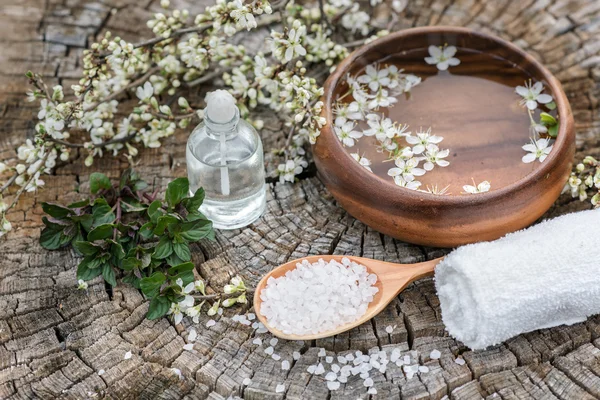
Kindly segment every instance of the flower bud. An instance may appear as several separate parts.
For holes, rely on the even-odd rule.
[[[220,301],[219,299],[219,301],[215,302],[207,312],[208,317],[209,316],[212,316],[216,315],[217,312],[219,307]]]
[[[223,307],[229,307],[233,306],[236,302],[237,301],[236,298],[229,298],[223,301]]]
[[[236,301],[241,304],[246,304],[247,302],[246,296],[245,293],[241,295],[236,299]]]

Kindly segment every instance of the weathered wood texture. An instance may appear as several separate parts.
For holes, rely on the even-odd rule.
[[[79,199],[78,190],[87,191],[87,176],[97,169],[116,177],[126,164],[109,156],[88,170],[79,156],[70,162],[58,168],[38,194],[25,196],[9,217],[17,229],[0,242],[0,399],[46,398],[154,398],[221,399],[232,395],[252,399],[288,399],[367,398],[366,389],[359,383],[342,385],[342,389],[329,395],[322,378],[308,375],[305,368],[316,360],[318,346],[333,352],[392,345],[414,353],[430,366],[431,372],[407,381],[401,371],[389,372],[376,378],[377,398],[423,399],[428,398],[580,399],[600,398],[600,317],[590,318],[586,323],[528,333],[488,351],[473,352],[445,335],[432,280],[422,280],[413,285],[373,321],[339,337],[308,343],[281,342],[277,347],[280,354],[302,351],[302,357],[286,372],[252,343],[252,329],[231,321],[232,310],[219,317],[216,326],[208,329],[198,326],[199,337],[192,352],[182,350],[188,336],[166,319],[152,322],[143,319],[147,306],[139,292],[120,285],[111,295],[98,280],[86,293],[75,289],[75,267],[77,260],[71,252],[46,252],[38,246],[42,201]],[[600,2],[593,0],[409,0],[409,6],[396,28],[433,24],[462,25],[497,34],[525,48],[547,65],[563,83],[573,107],[577,129],[578,159],[585,153],[600,154],[600,123],[597,112],[600,89]],[[0,6],[0,108],[2,112],[0,160],[14,160],[16,146],[33,133],[36,111],[23,97],[27,82],[22,73],[29,69],[45,74],[49,82],[69,86],[77,79],[82,48],[98,33],[108,29],[130,40],[149,35],[143,23],[152,11],[159,10],[158,1],[106,0],[4,0]],[[339,208],[315,176],[306,176],[295,184],[270,184],[267,214],[255,225],[239,231],[218,233],[216,242],[196,247],[194,257],[199,273],[214,287],[221,287],[232,275],[240,274],[252,285],[269,269],[290,259],[312,254],[351,254],[397,262],[414,262],[438,256],[444,252],[402,243],[368,229]],[[171,178],[185,175],[184,144],[187,134],[183,131],[166,141],[163,148],[141,152],[141,173],[161,186]],[[270,118],[263,133],[266,150],[283,145],[279,121]],[[547,215],[556,215],[588,206],[563,196]],[[176,0],[193,11],[204,7],[194,0]],[[429,351],[435,347],[443,352],[441,360],[428,360]],[[452,361],[460,353],[468,363],[460,367]],[[185,378],[180,381],[170,368],[180,368]],[[246,388],[240,384],[245,377],[252,377],[253,384]],[[275,393],[276,384],[285,382],[285,393]],[[385,332],[386,325],[398,325],[391,335]],[[125,352],[132,351],[133,357],[124,361]]]

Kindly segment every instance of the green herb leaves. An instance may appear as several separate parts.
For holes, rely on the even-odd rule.
[[[198,211],[204,199],[204,191],[200,189],[190,197],[188,178],[178,178],[168,184],[164,202],[157,198],[157,193],[147,193],[148,184],[132,169],[128,169],[122,175],[117,186],[113,185],[108,177],[101,173],[90,174],[90,191],[95,197],[65,206],[51,203],[43,203],[43,211],[48,215],[43,217],[44,227],[39,241],[44,248],[52,250],[70,246],[83,257],[77,269],[77,278],[86,281],[101,275],[106,282],[115,287],[118,278],[139,289],[150,299],[148,318],[154,319],[164,316],[173,304],[182,300],[183,286],[191,284],[194,280],[194,265],[191,261],[192,255],[190,244],[205,238],[214,238],[212,223]]]

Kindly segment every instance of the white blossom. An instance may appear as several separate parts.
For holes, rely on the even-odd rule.
[[[525,86],[517,86],[515,90],[522,98],[520,103],[525,106],[530,110],[535,110],[539,104],[546,104],[551,103],[553,99],[551,95],[540,93],[544,90],[542,82],[537,82],[533,85],[530,79],[528,82],[525,82]]]
[[[365,12],[359,10],[359,4],[354,3],[353,7],[342,16],[341,23],[344,28],[349,30],[353,33],[359,32],[362,36],[366,36],[369,33],[370,29],[369,23],[370,19],[369,15]]]
[[[345,123],[341,126],[334,126],[334,130],[336,134],[344,146],[353,147],[355,143],[355,139],[360,139],[363,135],[363,133],[356,130],[355,131],[356,125],[354,122],[350,121]]]
[[[423,169],[418,167],[419,161],[417,158],[412,158],[405,160],[401,158],[398,158],[394,160],[396,167],[388,170],[388,175],[394,177],[401,175],[407,182],[411,182],[415,176],[422,176],[427,172]]]
[[[530,152],[522,157],[522,162],[527,163],[531,163],[537,159],[541,162],[543,162],[551,151],[553,146],[551,143],[551,140],[543,138],[536,141],[531,140],[531,143],[522,146],[523,150]]]
[[[136,95],[141,102],[145,102],[151,100],[149,99],[153,96],[154,90],[153,86],[150,82],[146,82],[143,86],[138,87],[136,90]]]
[[[429,57],[425,57],[425,61],[429,64],[435,64],[439,71],[443,71],[447,70],[449,66],[456,66],[460,64],[460,60],[454,56],[458,49],[454,46],[444,46],[444,47],[432,45],[428,47]]]
[[[362,156],[361,156],[357,153],[351,153],[350,155],[362,166],[370,172],[373,172],[371,168],[371,164],[372,164],[370,160]]]
[[[296,175],[300,174],[307,165],[305,161],[298,159],[292,159],[294,160],[289,160],[284,164],[280,164],[277,171],[279,176],[280,183],[291,182],[293,183]]]
[[[426,147],[426,152],[423,158],[426,162],[424,163],[423,168],[427,171],[431,171],[436,164],[441,167],[445,167],[450,164],[447,160],[443,160],[449,155],[449,149],[440,150],[438,146],[434,144],[428,144]]]
[[[365,74],[358,77],[357,80],[359,83],[366,84],[372,91],[376,91],[382,86],[390,86],[390,79],[388,76],[390,72],[388,68],[382,68],[378,69],[379,66],[376,64],[368,64],[365,70]]]
[[[431,127],[426,131],[422,131],[422,129],[416,133],[416,136],[407,136],[406,141],[410,144],[415,145],[412,149],[414,154],[420,154],[424,152],[429,144],[436,144],[440,143],[443,139],[443,137],[434,135],[431,134]]]
[[[473,185],[464,185],[463,188],[464,191],[469,194],[474,194],[487,192],[490,190],[491,186],[490,182],[486,180],[478,184],[477,185],[473,179]]]

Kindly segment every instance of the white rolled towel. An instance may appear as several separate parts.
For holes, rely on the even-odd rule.
[[[435,283],[441,306],[442,318],[449,334],[473,349],[482,349],[502,342],[519,334],[539,329],[582,322],[589,316],[600,313],[600,210],[591,210],[561,216],[491,242],[485,242],[463,246],[450,253],[435,269]]]

